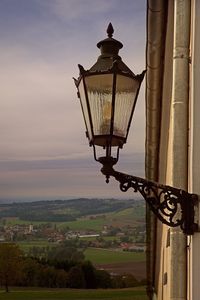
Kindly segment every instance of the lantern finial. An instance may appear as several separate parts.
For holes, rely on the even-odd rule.
[[[109,23],[107,30],[108,37],[111,38],[112,38],[114,31],[112,24],[113,23]]]

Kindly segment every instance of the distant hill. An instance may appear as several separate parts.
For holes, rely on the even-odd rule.
[[[4,218],[13,217],[26,221],[53,222],[63,222],[76,220],[78,218],[88,215],[95,215],[102,214],[119,211],[136,206],[140,203],[144,206],[144,200],[127,200],[105,199],[97,199],[77,198],[79,199],[63,200],[59,200],[28,202],[18,202],[14,203],[0,204],[0,218]]]

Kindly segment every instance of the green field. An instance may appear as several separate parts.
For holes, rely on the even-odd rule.
[[[129,208],[121,210],[117,212],[110,213],[110,218],[112,219],[112,222],[116,220],[117,221],[121,221],[130,224],[135,224],[142,221],[143,222],[145,222],[145,213],[144,215],[145,210],[140,206],[134,206],[134,208]],[[109,214],[107,214],[108,215],[109,217]]]
[[[55,300],[63,299],[76,300],[101,299],[104,300],[146,300],[148,299],[145,292],[145,288],[132,288],[132,289],[102,290],[101,289],[97,290],[82,290],[60,289],[35,289],[31,290],[23,289],[14,289],[9,293],[5,293],[4,291],[0,291],[0,299],[3,300],[50,300],[48,299]]]
[[[103,227],[103,226],[106,222],[104,218],[92,219],[90,219],[86,217],[84,218],[80,218],[75,221],[71,221],[63,223],[58,226],[59,227],[63,228],[68,227],[72,230],[90,230],[92,229],[96,231],[101,231]]]
[[[24,252],[27,252],[30,248],[35,247],[41,248],[43,247],[47,248],[45,247],[54,247],[57,245],[47,242],[49,241],[43,240],[37,240],[35,241],[27,241],[17,242],[17,243]]]
[[[128,224],[133,226],[138,224],[139,223],[144,223],[144,213],[140,206],[139,208],[135,207],[136,208],[130,208],[122,210],[117,212],[107,213],[103,215],[99,215],[97,219],[92,219],[89,217],[84,217],[80,218],[75,221],[68,222],[64,223],[60,223],[59,227],[63,227],[67,226],[68,227],[72,230],[83,230],[92,229],[96,231],[100,231],[102,230],[104,225],[110,226],[108,225],[116,226],[114,225],[123,226],[128,225]]]
[[[145,253],[126,252],[120,251],[115,251],[107,249],[99,249],[93,248],[89,248],[85,250],[84,254],[86,259],[91,261],[92,263],[97,264],[109,264],[116,263],[135,262],[140,262],[145,261],[146,257],[145,258]]]

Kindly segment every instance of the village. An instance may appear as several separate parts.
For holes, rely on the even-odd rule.
[[[37,225],[29,224],[1,225],[0,228],[0,242],[13,242],[18,243],[22,242],[45,241],[50,245],[54,245],[62,243],[69,244],[73,244],[74,240],[81,247],[109,248],[115,248],[124,251],[145,252],[145,231],[137,231],[137,240],[134,240],[134,235],[132,236],[127,235],[127,232],[123,231],[119,228],[114,228],[111,226],[104,226],[100,232],[95,231],[91,229],[89,230],[71,230],[70,228],[64,229],[60,229],[56,224],[50,223],[41,224],[43,223]],[[134,232],[130,230],[131,234]]]

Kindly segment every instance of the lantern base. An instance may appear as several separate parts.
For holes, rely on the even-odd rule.
[[[112,174],[111,173],[112,169],[113,171],[113,166],[117,163],[118,159],[116,158],[114,158],[110,156],[108,157],[102,157],[98,158],[98,162],[100,162],[103,166],[101,170],[101,171],[106,177],[106,183],[109,183],[109,179]]]

